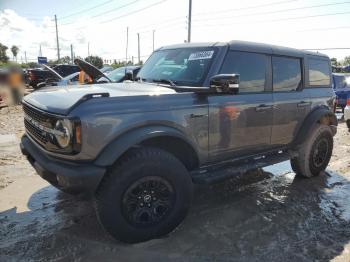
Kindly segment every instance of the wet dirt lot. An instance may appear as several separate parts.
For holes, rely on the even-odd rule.
[[[300,179],[295,177],[288,162],[283,163],[211,186],[197,186],[194,202],[189,215],[181,226],[167,237],[133,245],[123,244],[112,239],[106,234],[98,223],[91,201],[75,197],[62,193],[37,176],[32,168],[21,155],[18,147],[19,139],[23,131],[21,107],[13,107],[0,110],[0,261],[169,261],[350,261],[350,134],[347,130],[344,123],[340,123],[336,137],[333,157],[326,173],[311,179]]]

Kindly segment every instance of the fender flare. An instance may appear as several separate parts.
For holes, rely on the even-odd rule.
[[[334,127],[338,125],[338,121],[336,115],[332,111],[325,107],[320,107],[309,113],[309,114],[305,119],[302,124],[293,143],[295,145],[301,144],[304,140],[304,139],[312,128],[314,127],[317,122],[325,116],[330,117],[331,120],[330,125]],[[335,127],[334,129],[332,129],[332,130],[335,136],[336,131]]]
[[[148,139],[158,137],[164,136],[168,136],[181,139],[194,149],[199,160],[199,154],[195,145],[180,131],[174,128],[165,126],[156,125],[154,126],[149,126],[138,128],[124,132],[124,133],[116,138],[105,147],[95,160],[95,164],[98,166],[110,166],[123,154],[132,147]]]

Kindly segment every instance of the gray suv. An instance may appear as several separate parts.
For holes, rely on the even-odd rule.
[[[325,55],[270,45],[238,41],[225,43],[182,44],[163,47],[154,52],[142,68],[135,82],[130,81],[100,85],[80,86],[37,91],[25,97],[23,101],[24,117],[26,132],[21,141],[21,149],[40,176],[62,191],[73,193],[89,193],[95,197],[97,214],[104,228],[115,238],[130,243],[148,240],[171,232],[185,217],[190,207],[194,183],[212,183],[255,169],[290,159],[293,170],[298,176],[309,177],[315,176],[326,169],[332,154],[333,138],[336,132],[337,120],[333,112],[335,96],[331,86],[331,68],[329,58]]]

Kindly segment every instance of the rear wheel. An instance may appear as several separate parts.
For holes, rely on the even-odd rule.
[[[131,243],[143,241],[161,236],[170,232],[180,224],[187,214],[192,198],[192,182],[187,170],[179,160],[167,152],[156,148],[140,148],[127,153],[111,170],[104,179],[98,190],[96,197],[96,206],[99,219],[104,228],[114,237],[122,241]]]
[[[299,146],[298,152],[298,156],[291,159],[291,165],[296,175],[304,177],[310,177],[318,175],[325,170],[330,160],[332,154],[333,146],[333,135],[332,131],[330,127],[326,125],[317,124],[314,128],[306,138],[303,144]]]

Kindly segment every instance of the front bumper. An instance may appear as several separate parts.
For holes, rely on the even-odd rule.
[[[23,154],[26,155],[28,160],[40,176],[54,186],[66,192],[76,194],[80,193],[87,194],[93,194],[96,190],[105,173],[106,168],[97,166],[90,163],[73,162],[69,161],[56,159],[47,155],[40,149],[25,135],[21,139],[20,147]]]

